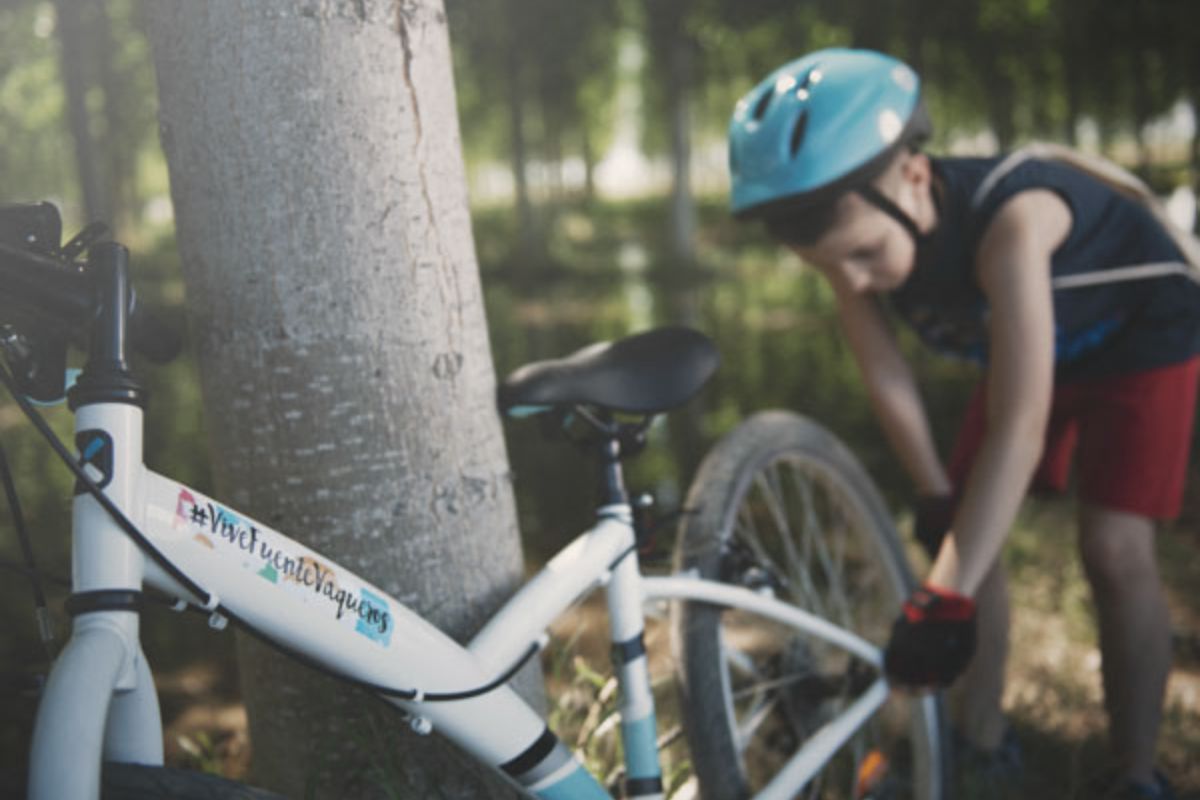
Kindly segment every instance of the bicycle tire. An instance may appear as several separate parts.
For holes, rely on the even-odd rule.
[[[214,775],[192,770],[128,763],[107,762],[103,765],[102,776],[101,800],[285,800],[284,796]]]
[[[901,604],[915,584],[885,503],[855,457],[835,436],[811,420],[790,412],[770,411],[755,414],[724,437],[704,459],[689,490],[675,555],[676,569],[774,594],[882,645]],[[863,662],[823,642],[743,613],[707,604],[682,601],[672,605],[672,629],[685,726],[701,796],[707,800],[748,797],[763,786],[805,738],[862,687]],[[893,696],[804,789],[801,798],[881,797],[943,800],[949,764],[942,703],[939,696]],[[876,789],[869,794],[860,783],[873,776]],[[874,774],[864,771],[870,765],[885,767]],[[866,684],[878,676],[870,667]]]

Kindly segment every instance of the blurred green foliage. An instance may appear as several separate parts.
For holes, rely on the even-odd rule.
[[[1183,0],[810,0],[488,0],[445,0],[454,57],[461,133],[469,168],[494,167],[511,178],[511,191],[474,209],[474,227],[497,372],[660,323],[688,324],[712,334],[723,352],[723,367],[704,396],[654,429],[652,445],[631,467],[631,486],[656,489],[666,510],[679,503],[692,469],[711,442],[753,409],[782,405],[814,416],[846,439],[899,508],[908,489],[884,447],[835,326],[829,294],[817,277],[764,241],[759,231],[730,222],[721,195],[696,192],[696,260],[678,264],[669,244],[673,217],[661,196],[616,201],[599,193],[593,177],[630,111],[617,102],[634,68],[637,143],[652,157],[682,146],[670,133],[671,113],[685,100],[693,153],[720,143],[734,100],[773,67],[814,47],[847,44],[886,48],[920,69],[939,132],[933,148],[1002,146],[1033,135],[1092,145],[1140,169],[1160,187],[1195,183],[1200,154],[1194,124],[1165,139],[1147,124],[1180,103],[1200,100],[1200,4]],[[171,224],[166,171],[157,141],[154,78],[138,0],[0,0],[0,203],[50,199],[62,208],[70,232],[97,212],[85,207],[80,175],[84,155],[101,190],[95,202],[133,253],[135,278],[144,301],[164,309],[181,327],[187,308]],[[533,561],[553,551],[590,520],[591,464],[577,448],[558,440],[544,441],[535,422],[506,423],[523,528]],[[52,577],[67,578],[70,480],[8,402],[0,406],[0,441],[11,461],[41,567]],[[211,487],[195,366],[187,356],[166,368],[138,369],[151,388],[146,444],[149,466],[206,491]],[[22,762],[32,705],[29,678],[42,670],[25,579],[7,569],[0,587],[0,705],[8,710],[0,734],[1,767]],[[905,339],[919,374],[939,389],[927,397],[936,434],[946,442],[973,374],[966,368],[920,353]],[[229,637],[196,636],[154,613],[145,622],[152,663],[170,666],[201,654],[229,657]],[[0,560],[19,560],[11,522],[0,512]],[[82,25],[83,37],[65,48],[59,12],[65,9]],[[74,101],[61,77],[70,58],[86,78]],[[62,436],[68,435],[70,420],[61,408],[46,413]],[[70,103],[81,103],[83,126],[70,126]],[[59,609],[66,590],[56,583],[51,602]],[[640,52],[641,58],[623,64],[621,53]]]

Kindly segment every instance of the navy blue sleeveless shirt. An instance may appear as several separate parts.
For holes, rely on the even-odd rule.
[[[931,159],[935,175],[940,180],[939,221],[927,258],[922,258],[904,284],[889,294],[892,307],[934,350],[980,362],[987,361],[988,304],[975,278],[976,255],[983,233],[1001,205],[1020,191],[1047,188],[1060,196],[1072,211],[1072,224],[1067,238],[1052,255],[1052,277],[1160,262],[1184,261],[1173,242],[1146,208],[1078,170],[1057,162],[1033,160],[1023,162],[996,184],[978,210],[971,210],[971,197],[1001,157],[990,158]],[[1200,286],[1182,275],[1054,290],[1056,377],[1067,380],[1137,371],[1180,362],[1200,351]]]

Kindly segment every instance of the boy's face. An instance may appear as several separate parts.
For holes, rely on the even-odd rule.
[[[912,235],[893,218],[854,192],[848,192],[839,202],[836,224],[814,245],[791,247],[801,258],[814,266],[838,289],[855,293],[892,291],[905,282],[914,267],[916,248]],[[929,190],[929,160],[921,154],[906,154],[875,181],[875,187],[890,199],[914,221],[922,232],[928,232],[936,223],[936,214]]]

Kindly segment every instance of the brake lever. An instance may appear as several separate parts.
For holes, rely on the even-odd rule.
[[[9,326],[0,326],[0,350],[21,393],[37,404],[50,405],[60,402],[64,398],[66,383],[66,342],[56,337],[45,337],[37,339],[30,339]]]
[[[101,222],[93,222],[84,227],[79,233],[59,249],[59,254],[67,260],[73,261],[87,250],[93,244],[100,241],[108,236],[109,232],[108,226]]]

